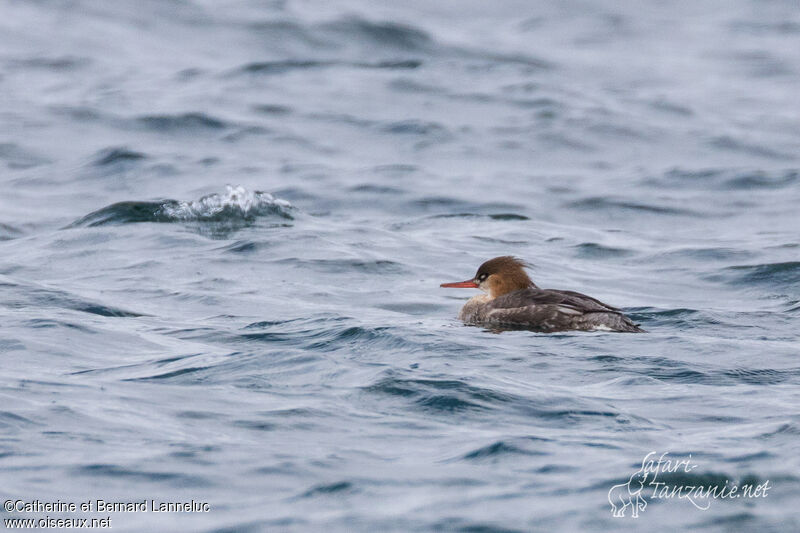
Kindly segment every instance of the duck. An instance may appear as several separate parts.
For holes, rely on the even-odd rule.
[[[584,294],[575,291],[539,288],[529,277],[525,269],[530,266],[522,260],[512,256],[500,256],[489,260],[480,265],[474,277],[461,282],[443,283],[439,287],[450,288],[469,288],[480,289],[484,293],[472,297],[461,309],[458,318],[468,325],[484,326],[493,329],[527,329],[539,332],[586,331],[633,332],[645,332],[619,309]]]

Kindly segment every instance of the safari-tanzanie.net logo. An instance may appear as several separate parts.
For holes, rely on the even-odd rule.
[[[708,510],[713,499],[765,498],[771,486],[769,480],[757,484],[755,480],[744,479],[739,483],[732,483],[728,480],[705,481],[705,477],[691,474],[699,466],[692,462],[691,455],[684,459],[671,459],[668,452],[661,453],[652,451],[644,457],[640,468],[631,475],[627,482],[615,485],[608,491],[608,499],[613,517],[625,517],[627,513],[633,518],[638,518],[640,512],[645,510],[649,501],[675,499],[687,501],[699,510]],[[691,479],[698,479],[697,484],[692,484]]]

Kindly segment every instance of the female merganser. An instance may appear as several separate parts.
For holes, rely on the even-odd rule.
[[[466,303],[459,313],[459,319],[470,325],[508,326],[546,332],[573,330],[591,331],[644,332],[618,309],[578,292],[539,288],[530,279],[524,269],[527,265],[519,259],[509,256],[501,256],[487,261],[480,266],[474,278],[461,282],[441,284],[441,287],[460,288],[478,288],[488,294],[476,295]]]

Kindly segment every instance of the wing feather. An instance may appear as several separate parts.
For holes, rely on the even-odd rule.
[[[615,307],[610,306],[596,299],[577,292],[549,289],[529,288],[512,292],[498,297],[492,300],[492,307],[496,309],[521,308],[532,306],[557,306],[563,309],[571,309],[583,314],[600,312],[622,314],[621,310]]]

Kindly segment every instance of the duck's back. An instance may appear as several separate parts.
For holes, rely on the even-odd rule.
[[[593,331],[643,332],[617,308],[605,304],[596,299],[577,292],[531,287],[514,291],[492,299],[484,295],[478,296],[470,300],[461,311],[459,318],[468,323],[500,326],[507,325],[549,332],[571,330]]]

